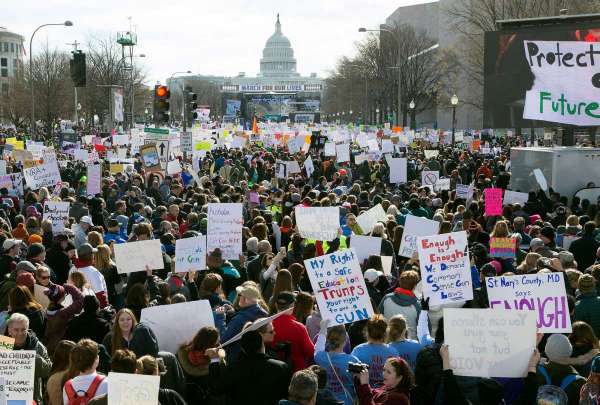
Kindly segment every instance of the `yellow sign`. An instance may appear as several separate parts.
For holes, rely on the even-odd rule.
[[[14,347],[15,339],[10,337],[0,335],[0,351],[12,351]]]
[[[110,173],[114,175],[114,174],[123,173],[124,169],[124,165],[123,164],[115,163],[111,163],[110,166]]]
[[[195,146],[195,150],[202,151],[210,151],[212,147],[213,143],[212,140],[205,140],[203,141],[197,142]]]

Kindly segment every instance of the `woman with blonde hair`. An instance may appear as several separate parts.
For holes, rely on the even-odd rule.
[[[87,239],[89,244],[94,248],[96,248],[100,245],[104,243],[103,238],[103,236],[98,232],[94,231],[90,231],[87,235]]]
[[[95,295],[92,289],[85,276],[82,272],[78,271],[74,271],[69,274],[68,278],[67,283],[75,286],[81,291],[84,296],[89,295]]]
[[[508,238],[510,235],[510,233],[507,221],[501,220],[497,222],[496,222],[490,235],[490,237],[501,238]]]
[[[408,364],[413,372],[415,371],[417,355],[423,347],[418,341],[409,339],[407,337],[407,325],[405,317],[400,314],[391,317],[388,321],[387,337],[388,341],[388,345],[397,351],[399,356],[403,358]]]
[[[531,252],[525,256],[525,258],[522,263],[517,266],[516,270],[517,274],[527,274],[531,272],[536,272],[537,268],[537,262],[541,255],[537,253]]]
[[[97,246],[97,251],[94,255],[95,257],[94,266],[101,272],[105,279],[107,287],[108,298],[109,302],[113,303],[119,310],[124,304],[124,299],[122,293],[125,280],[120,274],[118,274],[117,268],[111,257],[111,250],[109,246],[105,244],[101,244]]]
[[[581,226],[579,222],[579,217],[576,215],[569,215],[566,220],[566,224],[565,225],[566,227],[565,234],[573,236],[575,236],[582,230]]]

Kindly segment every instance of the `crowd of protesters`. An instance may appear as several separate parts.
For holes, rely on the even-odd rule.
[[[509,145],[499,145],[500,153],[488,154],[441,146],[439,155],[426,160],[421,146],[396,155],[408,157],[407,184],[389,184],[389,169],[383,157],[357,165],[353,162],[339,164],[317,147],[310,148],[315,170],[308,178],[304,170],[285,179],[276,179],[276,160],[305,160],[305,156],[289,155],[285,148],[267,149],[252,144],[240,150],[215,148],[200,159],[197,184],[188,169],[175,176],[161,176],[147,172],[136,154],[133,172],[112,174],[104,165],[101,195],[87,196],[84,163],[70,160],[61,168],[62,189],[25,190],[21,197],[6,189],[0,189],[0,277],[0,332],[15,339],[14,350],[36,351],[34,400],[38,404],[67,405],[82,395],[92,404],[108,403],[106,375],[110,372],[160,375],[159,404],[483,404],[596,404],[600,395],[600,228],[600,203],[558,195],[555,191],[529,190],[527,203],[505,205],[501,216],[484,216],[483,190],[489,187],[508,188],[510,177]],[[454,376],[444,338],[442,307],[431,306],[422,296],[419,259],[398,256],[407,214],[439,221],[441,233],[466,231],[473,270],[474,299],[454,306],[469,308],[488,308],[485,276],[564,272],[573,333],[539,336],[538,350],[531,354],[528,375],[522,379],[494,379]],[[391,270],[385,274],[380,256],[370,256],[361,266],[376,316],[344,326],[333,326],[321,318],[303,260],[347,248],[353,235],[364,235],[355,217],[380,203],[388,216],[367,235],[382,237],[381,256],[393,256]],[[174,273],[175,241],[207,233],[207,203],[243,203],[243,253],[238,260],[225,260],[220,249],[208,252],[206,272]],[[140,320],[143,308],[202,299],[210,302],[216,327],[203,327],[174,353],[161,351],[153,329]],[[340,206],[340,236],[332,241],[303,240],[295,227],[294,208],[299,205],[314,207]],[[164,269],[119,275],[114,260],[113,245],[152,239],[161,240]],[[45,200],[70,201],[69,225],[59,234],[52,233],[52,224],[41,218]],[[490,237],[516,237],[518,246],[515,260],[490,257]],[[451,181],[450,190],[436,192],[420,184],[422,170],[437,170]],[[474,196],[469,202],[455,197],[456,184],[474,184]],[[221,349],[220,345],[258,321],[261,327],[249,329],[238,341]],[[7,173],[21,171],[21,162],[8,161]],[[566,250],[562,247],[565,236],[577,237]],[[276,248],[275,223],[281,232],[280,249]],[[264,324],[263,319],[283,311],[284,315]],[[249,199],[250,193],[258,193],[258,201]]]

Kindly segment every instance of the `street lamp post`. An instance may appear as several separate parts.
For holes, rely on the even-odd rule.
[[[409,108],[411,112],[411,129],[416,129],[416,124],[414,114],[414,110],[416,106],[414,100],[411,100],[410,105],[409,103]]]
[[[402,87],[401,78],[402,72],[401,65],[400,44],[401,42],[397,35],[392,31],[388,29],[383,28],[379,29],[367,29],[362,27],[357,30],[362,33],[369,32],[386,32],[390,34],[396,43],[398,51],[397,59],[398,69],[398,83],[397,106],[397,113],[396,122],[397,126],[400,126],[400,116],[402,112],[401,101],[401,85]]]
[[[455,144],[455,140],[456,120],[456,105],[457,107],[459,101],[457,96],[455,93],[451,98],[451,104],[453,109],[452,116],[452,146],[453,148]]]
[[[29,45],[29,62],[30,76],[31,98],[31,136],[35,138],[35,103],[34,92],[33,75],[32,52],[32,42],[34,37],[38,30],[44,27],[49,26],[65,26],[69,27],[74,25],[71,21],[68,20],[62,23],[53,23],[43,24],[37,27],[32,34],[30,38]]]

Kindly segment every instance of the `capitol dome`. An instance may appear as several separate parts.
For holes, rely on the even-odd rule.
[[[299,76],[296,72],[296,60],[294,57],[294,53],[289,40],[281,31],[281,25],[278,13],[274,33],[266,42],[260,62],[260,76],[267,77],[282,77]]]

